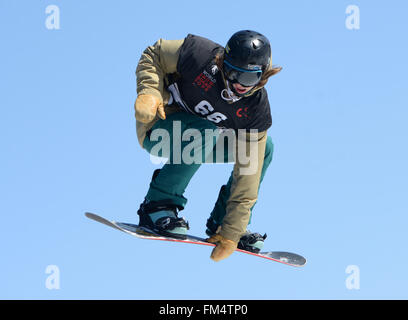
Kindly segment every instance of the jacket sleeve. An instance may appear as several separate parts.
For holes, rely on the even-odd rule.
[[[140,59],[136,70],[137,86],[137,94],[150,94],[154,95],[163,101],[164,80],[166,74],[177,72],[177,63],[179,56],[180,50],[184,40],[169,40],[159,39],[155,44],[145,49]]]
[[[256,133],[246,133],[244,137],[238,136],[236,157],[233,172],[233,177],[230,194],[226,206],[226,213],[219,233],[225,238],[238,242],[241,236],[245,233],[251,214],[251,210],[257,199],[260,180],[264,159],[267,136],[267,131]]]

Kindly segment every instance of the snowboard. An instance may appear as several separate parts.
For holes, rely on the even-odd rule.
[[[164,241],[176,242],[211,246],[215,247],[215,244],[209,243],[203,238],[191,235],[187,235],[187,238],[182,240],[163,236],[156,234],[152,231],[144,227],[139,227],[138,225],[129,223],[113,221],[108,220],[94,213],[86,212],[86,217],[103,224],[141,239],[157,240]],[[306,259],[300,255],[290,252],[274,251],[254,253],[252,252],[240,249],[236,249],[236,251],[259,257],[295,267],[303,267],[306,263]]]

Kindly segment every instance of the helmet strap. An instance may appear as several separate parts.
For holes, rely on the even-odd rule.
[[[229,81],[225,79],[225,83],[226,89],[223,89],[221,92],[221,98],[231,103],[233,103],[239,101],[242,97],[233,91],[231,88]]]

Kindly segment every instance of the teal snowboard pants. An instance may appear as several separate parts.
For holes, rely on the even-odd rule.
[[[168,158],[168,160],[160,170],[152,179],[147,194],[145,198],[149,201],[157,201],[164,202],[184,208],[188,200],[183,195],[191,179],[202,163],[207,162],[210,157],[212,162],[215,162],[215,148],[219,136],[219,132],[214,124],[207,120],[185,112],[177,112],[171,114],[164,120],[159,119],[148,133],[143,143],[143,147],[152,155]],[[232,181],[232,173],[227,184],[222,186],[213,210],[211,213],[211,217],[216,223],[221,225],[226,212],[226,204],[229,197]],[[261,183],[272,159],[273,151],[273,145],[272,140],[269,136],[267,139],[264,161],[260,181]],[[224,153],[221,161],[226,163],[229,158],[228,144],[225,144]],[[201,136],[201,138],[185,141],[181,141],[182,134],[189,134],[194,137]],[[192,163],[184,156],[193,154],[203,160]],[[212,138],[205,138],[206,132],[209,137],[209,132],[213,133]],[[221,159],[218,155],[216,159]]]

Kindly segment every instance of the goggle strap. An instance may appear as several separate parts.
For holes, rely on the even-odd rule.
[[[262,70],[261,69],[255,70],[249,70],[240,68],[233,65],[226,60],[224,58],[224,63],[231,68],[240,72],[258,73],[261,72],[262,74]]]

